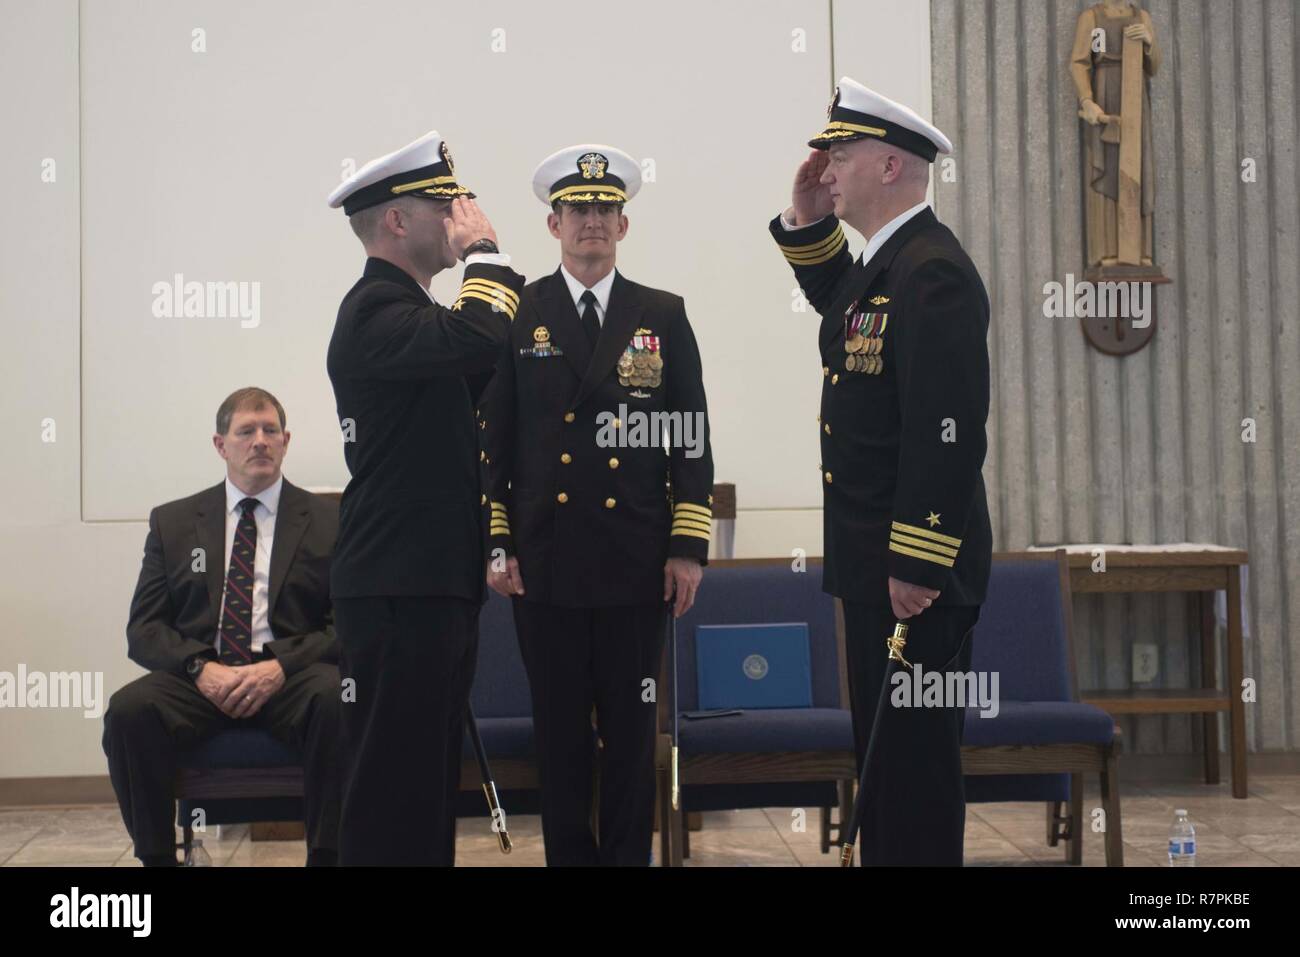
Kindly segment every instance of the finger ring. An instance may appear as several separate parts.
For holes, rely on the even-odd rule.
[[[926,600],[925,598],[925,605],[926,607],[930,607],[932,603],[931,599],[927,598]]]

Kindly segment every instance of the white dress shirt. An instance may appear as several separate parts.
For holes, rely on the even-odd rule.
[[[860,259],[860,263],[864,264],[869,262],[874,255],[902,225],[929,207],[929,201],[923,200],[922,202],[908,209],[884,225],[869,239]]]
[[[254,509],[254,518],[257,529],[252,600],[252,650],[259,653],[265,644],[274,639],[268,622],[269,572],[276,517],[283,481],[282,475],[273,484],[254,497],[260,502]],[[238,505],[247,495],[233,484],[227,476],[225,484],[227,502],[225,524],[225,562],[222,568],[223,584],[222,611],[224,615],[225,586],[236,529],[242,513]],[[218,621],[218,634],[215,645],[220,654],[220,615]]]
[[[931,205],[927,199],[922,202],[908,209],[884,225],[869,239],[865,248],[859,259],[859,264],[868,263],[874,255],[902,225]],[[802,227],[797,227],[782,214],[780,218],[781,225],[787,230],[815,225],[815,223],[806,224]]]
[[[602,328],[616,270],[612,269],[590,289],[596,299],[595,307],[598,320]],[[577,311],[580,317],[585,308],[581,301],[583,293],[589,290],[561,264],[560,269],[575,305]]]

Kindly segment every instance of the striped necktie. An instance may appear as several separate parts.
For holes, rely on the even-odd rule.
[[[225,593],[220,630],[221,643],[220,658],[222,663],[233,666],[251,663],[253,659],[252,640],[252,603],[257,533],[254,512],[259,500],[247,496],[239,502],[242,514],[236,527],[225,586]]]

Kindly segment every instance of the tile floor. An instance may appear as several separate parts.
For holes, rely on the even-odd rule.
[[[1300,774],[1251,774],[1249,799],[1233,800],[1228,782],[1214,787],[1196,783],[1123,783],[1122,788],[1123,833],[1127,866],[1166,866],[1165,846],[1175,807],[1186,808],[1198,834],[1198,866],[1300,866]],[[0,809],[0,866],[139,866],[115,806],[26,809]],[[819,852],[819,811],[809,810],[804,831],[795,832],[790,808],[705,813],[703,831],[692,832],[690,866],[837,866],[837,855]],[[1064,849],[1046,846],[1043,804],[977,804],[968,806],[964,859],[968,866],[1042,865],[1063,866]],[[484,818],[460,822],[457,861],[462,866],[541,866],[544,862],[539,818],[521,815],[511,820],[514,853],[502,856]],[[251,842],[248,825],[235,825],[205,836],[204,845],[216,866],[300,866],[306,857],[303,841]],[[1104,865],[1102,834],[1086,830],[1084,866]],[[1089,809],[1098,803],[1095,787],[1085,794],[1085,830]]]

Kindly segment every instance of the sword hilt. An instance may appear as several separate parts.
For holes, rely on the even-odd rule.
[[[851,867],[854,853],[854,845],[850,843],[842,844],[840,866],[843,867]]]
[[[896,622],[894,634],[886,639],[889,660],[896,661],[910,669],[912,665],[904,658],[902,653],[905,647],[908,630],[908,625],[902,622]]]

